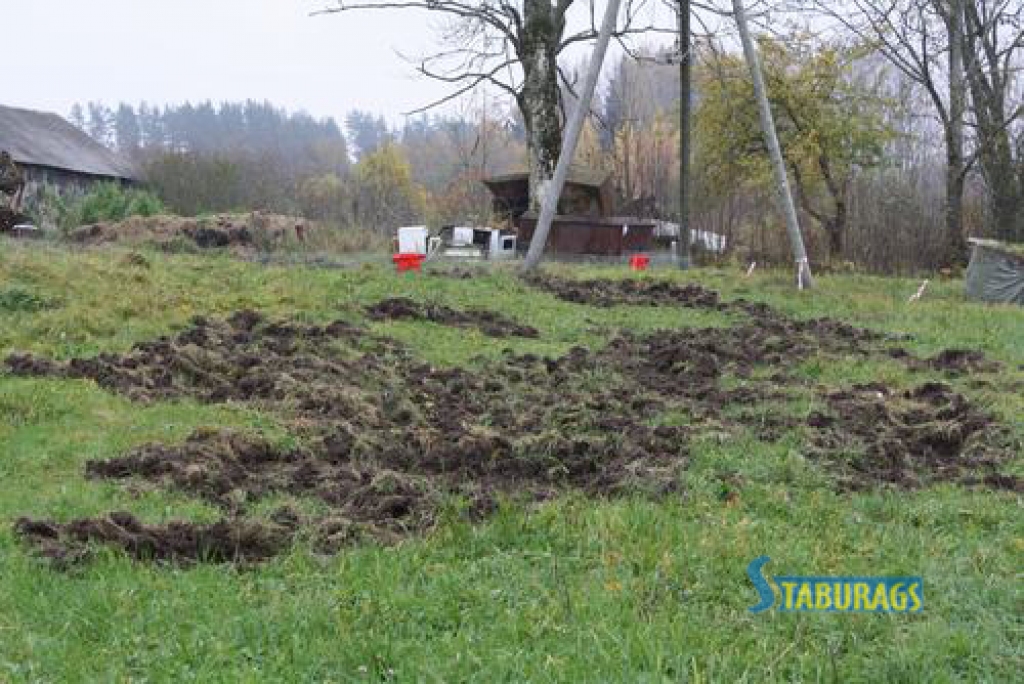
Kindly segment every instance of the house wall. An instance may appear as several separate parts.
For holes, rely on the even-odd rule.
[[[124,186],[131,185],[127,180],[76,173],[65,170],[48,167],[18,164],[26,180],[25,191],[23,197],[23,211],[30,211],[34,208],[44,188],[48,187],[64,198],[72,198],[84,194],[97,183],[115,181]]]
[[[558,254],[617,256],[651,250],[654,246],[654,222],[633,217],[613,218],[593,218],[574,216],[557,216],[553,220],[547,243],[548,251]],[[526,215],[520,218],[517,245],[520,250],[527,248],[536,228],[537,216]],[[623,231],[624,225],[629,227],[624,236]]]

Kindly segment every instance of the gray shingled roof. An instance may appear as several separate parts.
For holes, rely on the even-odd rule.
[[[89,175],[113,178],[134,179],[136,175],[130,163],[94,140],[60,116],[55,114],[4,106],[0,105],[0,150],[7,150],[18,164],[44,166]]]

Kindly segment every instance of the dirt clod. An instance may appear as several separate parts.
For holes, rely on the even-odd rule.
[[[536,328],[520,324],[498,313],[484,309],[473,309],[461,311],[443,305],[423,303],[407,298],[388,298],[365,309],[372,320],[397,320],[401,319],[420,320],[459,327],[475,327],[488,336],[500,338],[514,336],[530,338],[536,338],[540,335]]]
[[[118,548],[137,560],[185,563],[201,561],[215,563],[261,561],[278,554],[291,543],[290,535],[285,529],[262,524],[253,521],[223,520],[207,525],[184,522],[171,522],[165,525],[144,525],[128,512],[114,512],[103,517],[78,519],[65,524],[22,518],[15,522],[14,531],[36,549],[37,553],[60,566],[67,566],[89,559],[91,548],[96,544]]]
[[[562,278],[549,274],[533,274],[525,278],[529,284],[570,302],[605,307],[617,305],[645,305],[649,306],[668,305],[715,309],[720,308],[719,293],[696,284],[679,285],[663,280],[601,279],[579,280]]]
[[[994,488],[1023,491],[1021,478],[1000,474],[1000,469],[1009,456],[1018,448],[1008,430],[945,383],[928,382],[903,392],[895,392],[878,383],[858,385],[826,396],[827,410],[811,413],[807,423],[816,430],[812,454],[840,473],[841,485],[846,489],[859,490],[888,485],[904,488],[915,488],[941,481],[975,484],[982,482]]]

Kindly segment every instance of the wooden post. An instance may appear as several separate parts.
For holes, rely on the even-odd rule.
[[[747,64],[751,74],[755,96],[758,106],[762,130],[771,161],[776,187],[778,201],[785,217],[787,230],[797,270],[797,285],[799,289],[809,288],[813,286],[813,280],[788,179],[787,173],[768,98],[758,55],[750,35],[742,0],[732,0],[734,12]]]

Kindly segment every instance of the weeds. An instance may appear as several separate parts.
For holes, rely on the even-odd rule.
[[[163,203],[153,192],[142,188],[130,187],[114,182],[103,182],[93,186],[84,194],[77,196],[63,196],[49,188],[45,189],[37,201],[33,214],[37,223],[45,227],[57,227],[63,234],[79,226],[102,222],[120,221],[132,216],[153,216],[166,212]]]

